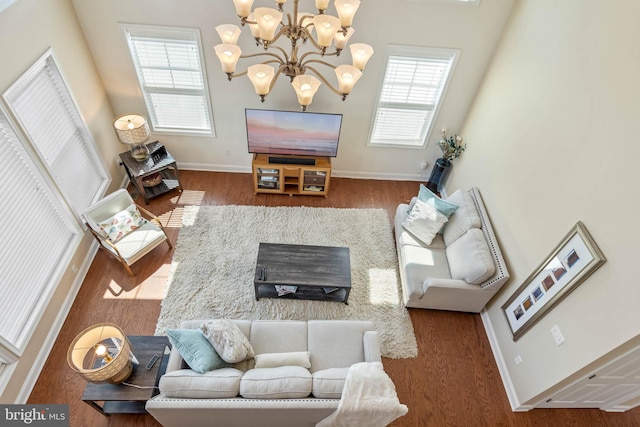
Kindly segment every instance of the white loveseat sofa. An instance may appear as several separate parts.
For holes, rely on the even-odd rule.
[[[467,312],[479,312],[510,277],[479,191],[476,187],[468,191],[458,190],[445,200],[458,206],[445,224],[443,229],[428,246],[404,228],[403,224],[409,216],[409,204],[398,205],[394,221],[394,225],[402,286],[405,306],[409,307]]]
[[[311,366],[307,369],[297,366],[288,366],[269,368],[254,368],[254,360],[250,359],[235,364],[231,367],[219,369],[201,374],[189,369],[174,346],[169,357],[167,370],[160,380],[160,394],[146,402],[146,410],[164,426],[194,427],[207,426],[314,426],[321,420],[333,413],[338,407],[344,382],[350,366],[360,362],[381,362],[379,335],[370,321],[339,321],[321,320],[299,321],[262,321],[234,320],[251,344],[256,356],[267,353],[309,352]],[[187,329],[196,329],[207,320],[184,321],[180,328]]]

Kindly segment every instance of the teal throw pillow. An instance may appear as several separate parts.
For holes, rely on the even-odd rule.
[[[165,331],[172,343],[177,349],[184,360],[193,371],[200,373],[231,366],[226,362],[224,362],[206,338],[199,329],[170,329]]]
[[[426,187],[422,184],[420,184],[420,188],[418,196],[418,199],[422,201],[428,205],[434,208],[448,218],[458,209],[458,206],[439,197],[432,192]]]

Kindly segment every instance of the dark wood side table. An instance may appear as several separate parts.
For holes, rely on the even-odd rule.
[[[81,399],[104,415],[119,413],[146,413],[145,406],[147,400],[159,393],[157,388],[160,378],[166,371],[170,346],[167,336],[129,336],[134,354],[140,365],[134,365],[132,375],[124,382],[146,388],[140,388],[119,384],[98,384],[88,383]],[[149,371],[145,367],[155,353],[161,356]],[[101,406],[98,402],[103,402]]]
[[[175,160],[167,151],[163,144],[157,141],[147,144],[150,154],[149,158],[142,162],[135,160],[129,151],[119,154],[128,176],[131,182],[138,192],[143,198],[147,205],[150,199],[175,189],[182,190],[179,177],[179,171]],[[144,182],[151,176],[158,173],[162,176],[162,180],[159,184],[152,186],[145,186]]]

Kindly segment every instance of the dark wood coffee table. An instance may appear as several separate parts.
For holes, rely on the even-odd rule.
[[[348,299],[351,287],[351,279],[350,256],[349,248],[339,247],[260,243],[256,265],[254,283],[256,299],[265,298],[277,298],[300,299],[343,302],[348,305]],[[293,293],[279,296],[275,285],[296,286],[297,290]]]
[[[128,336],[132,346],[132,350],[140,365],[133,365],[133,371],[131,375],[125,382],[142,388],[133,387],[122,384],[98,384],[88,383],[81,399],[104,415],[119,413],[146,413],[145,406],[147,400],[159,393],[157,388],[160,378],[166,371],[168,360],[168,351],[170,344],[167,336]],[[145,367],[155,353],[161,356],[148,371]],[[101,406],[98,402],[102,402]]]

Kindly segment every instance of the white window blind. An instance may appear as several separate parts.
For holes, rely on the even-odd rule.
[[[51,49],[11,86],[3,96],[28,135],[36,150],[69,204],[79,215],[93,202],[103,195],[110,179],[98,155],[92,136],[84,123],[58,66]]]
[[[125,30],[129,43],[130,50],[153,127],[155,131],[171,131],[213,133],[208,94],[203,64],[198,30],[180,29],[167,29],[154,27],[126,25]]]
[[[457,51],[431,48],[413,48],[391,47],[385,73],[381,87],[370,138],[370,145],[423,147],[430,130],[457,56]]]
[[[0,262],[2,266],[0,272],[0,363],[12,363],[20,356],[52,295],[81,238],[82,232],[68,210],[59,202],[54,190],[31,158],[31,154],[15,131],[4,109],[0,106],[0,192],[2,199],[0,206]]]

